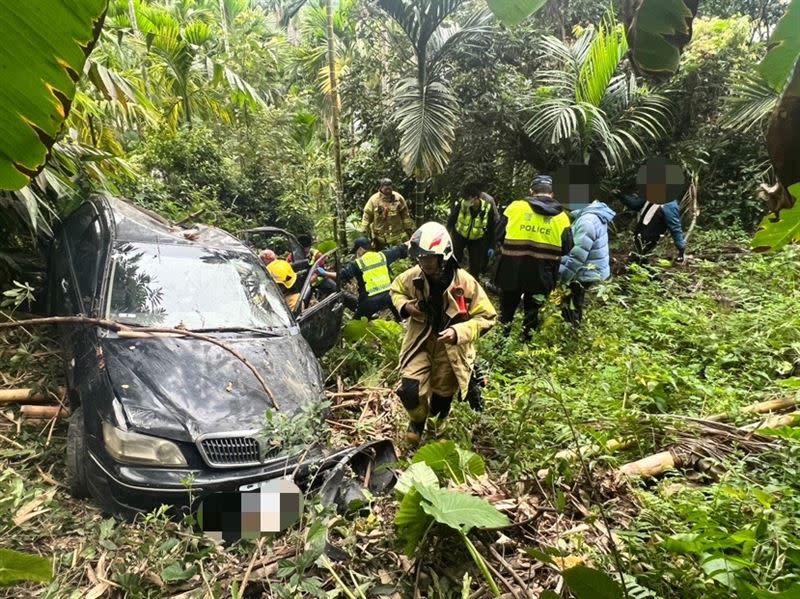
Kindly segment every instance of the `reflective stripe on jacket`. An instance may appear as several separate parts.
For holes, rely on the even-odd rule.
[[[562,254],[562,236],[565,230],[571,226],[568,215],[562,212],[553,216],[544,215],[534,211],[530,204],[527,200],[518,200],[511,203],[504,212],[507,222],[502,252],[506,256],[527,256],[538,259],[545,260],[559,261]]]
[[[485,236],[489,220],[489,214],[492,208],[490,203],[482,199],[480,202],[477,216],[473,215],[471,202],[467,200],[462,201],[455,227],[456,232],[467,240],[477,240]]]
[[[386,257],[383,253],[371,251],[364,254],[355,261],[362,274],[366,293],[369,298],[389,290],[391,286],[391,277],[389,271]]]
[[[482,287],[468,272],[462,269],[456,269],[453,280],[443,296],[445,315],[444,329],[451,328],[456,332],[456,344],[445,346],[449,361],[463,395],[467,392],[476,356],[478,338],[494,325],[496,317],[496,311]],[[391,290],[391,300],[400,314],[406,304],[413,301],[422,303],[430,301],[430,286],[419,266],[414,266],[394,279]],[[406,332],[400,352],[400,369],[404,368],[413,356],[424,349],[426,340],[432,335],[437,338],[441,331],[433,331],[427,316],[410,316],[407,321]]]

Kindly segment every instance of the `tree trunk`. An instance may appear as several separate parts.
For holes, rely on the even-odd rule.
[[[225,0],[219,0],[220,17],[220,21],[223,35],[223,41],[226,54],[230,55],[230,50],[229,31],[225,6]]]
[[[128,0],[128,5],[129,17],[134,35],[142,41],[144,41],[141,34],[138,24],[138,20],[136,12],[134,0]],[[145,96],[148,95],[148,86],[147,62],[146,55],[140,66],[141,74],[143,82]]]
[[[340,107],[336,72],[335,49],[332,0],[326,0],[325,4],[326,10],[326,29],[329,78],[331,91],[330,95],[332,107],[331,114],[331,132],[333,140],[335,165],[335,212],[333,224],[333,232],[338,244],[344,249],[347,245],[347,241],[343,203],[343,183],[341,157],[341,146],[339,117]]]
[[[415,219],[417,226],[421,226],[425,221],[425,181],[415,176],[414,201],[414,207]]]

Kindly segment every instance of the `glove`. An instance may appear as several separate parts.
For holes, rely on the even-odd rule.
[[[494,249],[495,248],[489,248],[487,252],[487,256],[489,259],[493,259],[495,257],[496,253]]]
[[[679,250],[676,260],[677,263],[683,263],[685,259],[685,248]]]
[[[317,267],[317,269],[316,270],[318,275],[324,277],[326,276],[327,272],[325,269],[321,267]]]

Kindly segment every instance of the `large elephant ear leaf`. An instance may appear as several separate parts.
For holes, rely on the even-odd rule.
[[[506,26],[512,26],[520,23],[537,11],[545,4],[547,0],[487,0],[488,7],[497,18]]]
[[[75,1],[53,0],[0,0],[0,30],[4,33],[0,48],[0,153],[0,189],[17,190],[28,184],[29,180],[43,168],[50,148],[55,141],[68,114],[84,64],[101,30],[108,0],[85,0]]]
[[[628,38],[632,59],[638,70],[648,74],[659,75],[674,73],[678,68],[682,49],[690,41],[692,34],[692,23],[697,12],[698,0],[626,0],[626,15]]]
[[[775,251],[790,243],[800,242],[800,202],[796,201],[792,208],[781,210],[777,218],[771,215],[765,217],[752,240],[752,249],[757,252],[768,252]],[[800,183],[789,189],[796,199],[800,199]]]
[[[792,0],[786,12],[777,25],[769,42],[769,50],[766,56],[758,67],[760,73],[773,89],[779,92],[783,90],[800,56],[800,0]]]

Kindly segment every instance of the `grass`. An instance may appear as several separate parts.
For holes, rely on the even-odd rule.
[[[495,331],[481,341],[481,354],[490,371],[485,413],[477,415],[461,402],[456,405],[447,433],[463,447],[472,447],[485,457],[492,479],[471,489],[478,495],[488,488],[518,502],[548,508],[536,521],[506,532],[502,545],[494,545],[499,533],[480,533],[475,544],[498,572],[506,572],[487,547],[499,547],[507,562],[535,591],[556,586],[558,572],[523,554],[526,547],[557,552],[560,560],[584,562],[617,575],[607,536],[596,532],[605,515],[609,518],[625,573],[624,580],[631,597],[793,597],[800,580],[800,550],[796,522],[800,515],[798,431],[790,428],[774,432],[784,438],[775,450],[752,455],[735,448],[711,468],[671,473],[659,480],[628,483],[614,478],[616,465],[647,455],[693,433],[682,428],[672,416],[698,416],[732,411],[735,425],[753,421],[738,410],[759,400],[797,395],[800,354],[800,251],[793,247],[773,257],[741,252],[728,240],[709,238],[692,243],[700,257],[684,265],[635,269],[593,292],[584,326],[576,332],[561,321],[555,303],[545,309],[545,323],[532,344],[521,344],[516,327],[509,337]],[[6,597],[165,596],[240,596],[242,580],[249,569],[246,597],[410,596],[417,586],[425,596],[460,597],[465,573],[471,574],[471,593],[482,580],[456,539],[447,536],[431,539],[417,565],[405,559],[393,533],[394,499],[377,498],[363,514],[345,518],[309,506],[304,525],[281,537],[222,548],[157,512],[129,524],[107,519],[89,503],[72,500],[63,487],[65,423],[16,428],[17,412],[5,407],[0,440],[0,537],[6,547],[53,557],[55,578],[50,585],[22,585],[0,592]],[[44,386],[58,382],[56,356],[48,339],[17,332],[0,349],[5,386]],[[325,363],[350,386],[363,377],[375,388],[393,382],[397,345],[373,337],[338,349]],[[390,398],[374,396],[371,411],[352,405],[352,430],[384,432],[402,427],[402,411],[376,424]],[[630,437],[637,442],[625,451],[587,455],[586,465],[555,458],[557,451],[575,447],[574,434],[580,445]],[[320,538],[338,549],[340,559],[331,563],[321,557]],[[339,408],[333,416],[344,420],[347,410]],[[540,469],[550,469],[546,478],[536,477]]]

